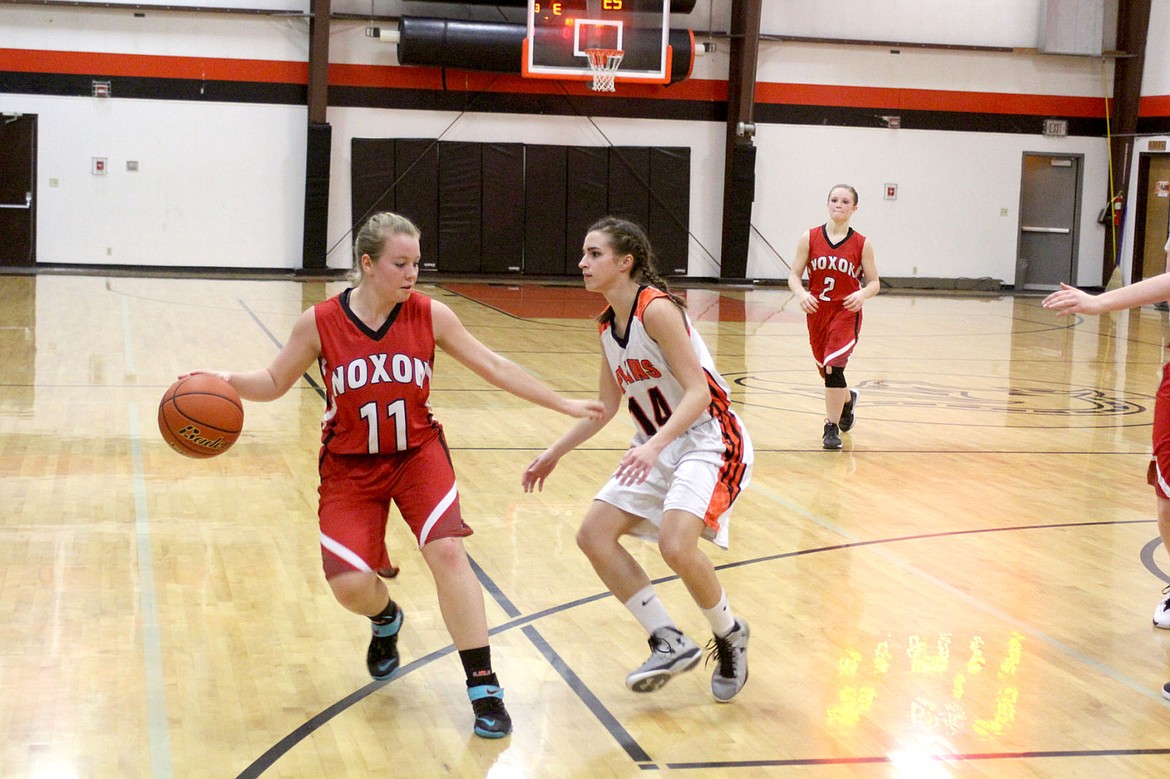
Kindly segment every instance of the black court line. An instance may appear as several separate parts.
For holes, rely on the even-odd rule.
[[[1155,537],[1142,548],[1140,552],[1140,558],[1145,568],[1155,576],[1170,585],[1170,575],[1162,571],[1154,561],[1153,556],[1155,551],[1162,542],[1160,537]]]
[[[489,630],[491,636],[520,627],[522,631],[622,748],[644,770],[658,770],[658,766],[583,682],[565,663],[537,631],[527,626],[534,621],[612,596],[608,591],[581,598],[523,617],[477,564],[472,561],[477,576],[505,610],[518,618]],[[390,681],[370,683],[325,709],[278,742],[238,775],[237,779],[255,779],[301,741],[335,717],[382,687],[454,652],[454,645],[448,645],[402,667]],[[1148,524],[1157,520],[1101,520],[950,531],[846,543],[770,555],[716,566],[717,571],[817,553],[839,551],[883,544],[1000,532],[1125,525]],[[681,770],[724,768],[780,767],[890,763],[889,756],[859,756],[848,758],[806,758],[665,764],[666,768]],[[1170,754],[1170,747],[1145,750],[1087,750],[981,753],[961,755],[922,755],[938,762],[1059,757],[1135,756]],[[1170,583],[1170,577],[1160,571],[1153,562],[1152,555],[1161,539],[1154,539],[1142,548],[1142,560],[1155,576]],[[678,580],[678,575],[652,580],[655,585]]]
[[[509,617],[514,618],[521,616],[521,612],[502,591],[475,560],[468,553],[468,559],[480,583]]]
[[[535,628],[528,626],[521,630],[556,671],[630,757],[634,761],[641,764],[652,763],[652,758],[637,743],[629,733],[592,692],[589,688],[544,639]]]
[[[767,562],[817,553],[843,550],[868,546],[920,540],[1004,532],[1102,526],[1110,526],[1153,523],[1157,520],[1102,520],[1082,522],[1049,523],[1043,524],[947,531],[890,538],[851,542],[769,555],[725,564],[717,566],[716,570],[724,570],[762,562]],[[656,581],[670,581],[679,577],[671,576]],[[1170,581],[1165,575],[1157,574],[1161,578]]]
[[[242,300],[238,300],[239,304],[260,329],[276,346],[278,350],[283,349],[284,344],[270,331],[251,308]],[[319,395],[323,400],[327,397],[324,388],[307,372],[302,375],[305,380]]]
[[[299,743],[338,715],[366,698],[383,687],[421,668],[454,652],[454,645],[447,645],[400,668],[389,681],[373,681],[323,710],[290,733],[267,751],[238,775],[237,779],[252,779],[259,776]]]

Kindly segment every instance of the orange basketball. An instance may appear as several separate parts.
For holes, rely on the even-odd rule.
[[[177,452],[190,458],[209,458],[223,453],[235,443],[242,429],[243,421],[243,408],[238,393],[229,383],[214,375],[200,373],[178,380],[165,393],[158,410],[158,425],[163,438]]]

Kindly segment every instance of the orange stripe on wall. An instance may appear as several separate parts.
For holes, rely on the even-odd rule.
[[[0,49],[0,70],[24,72],[183,79],[308,84],[308,62],[122,54],[11,49]]]
[[[1064,96],[761,82],[755,88],[758,103],[837,107],[1103,118],[1105,106],[1104,98]],[[717,102],[727,101],[727,83],[721,80],[689,79],[669,86],[619,81],[616,93],[592,93],[587,82],[524,78],[518,74],[504,74],[434,68],[334,63],[329,66],[329,84],[334,86],[536,94],[563,94],[600,97]],[[308,62],[36,50],[0,48],[0,71],[293,84],[308,84]],[[1170,96],[1147,96],[1141,99],[1139,116],[1170,116]]]
[[[1139,116],[1144,117],[1163,117],[1170,116],[1170,95],[1163,95],[1161,96],[1148,96],[1140,98],[1139,107]]]

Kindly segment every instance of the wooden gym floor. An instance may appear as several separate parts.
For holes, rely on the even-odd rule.
[[[1157,540],[1154,495],[1143,479],[1168,317],[1150,307],[1085,321],[1057,318],[1032,297],[883,294],[866,305],[865,328],[847,377],[861,391],[857,425],[840,453],[821,450],[822,389],[808,352],[803,318],[783,289],[691,289],[688,303],[755,439],[755,481],[738,503],[729,552],[708,548],[736,610],[751,623],[750,682],[733,704],[715,704],[704,667],[649,695],[629,693],[623,675],[646,657],[646,639],[627,612],[605,592],[573,541],[577,523],[626,444],[630,428],[623,418],[562,462],[540,495],[522,493],[520,472],[570,421],[490,388],[449,358],[439,356],[432,398],[452,448],[471,536],[467,545],[484,586],[495,662],[515,724],[514,735],[495,743],[473,737],[461,670],[439,616],[430,578],[407,530],[393,517],[388,542],[403,570],[392,589],[406,611],[401,676],[381,686],[365,676],[366,621],[335,604],[321,576],[315,515],[318,426],[323,405],[315,375],[275,403],[246,405],[245,433],[231,452],[210,461],[185,460],[162,443],[154,421],[158,400],[180,371],[200,367],[243,369],[266,366],[303,308],[343,289],[340,282],[171,279],[44,274],[0,277],[0,771],[3,777],[630,777],[650,774],[713,777],[1165,777],[1170,760],[1170,705],[1159,692],[1170,676],[1170,632],[1151,627],[1152,610],[1170,576],[1170,560]],[[592,317],[601,303],[578,288],[444,283],[421,288],[452,306],[479,338],[567,394],[593,395],[600,356]],[[633,543],[678,623],[700,641],[706,623],[650,545]]]

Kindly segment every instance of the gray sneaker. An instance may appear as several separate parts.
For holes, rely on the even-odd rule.
[[[697,665],[702,655],[701,648],[676,628],[666,627],[658,630],[648,638],[648,642],[651,649],[650,657],[637,669],[629,674],[626,679],[626,684],[629,689],[636,692],[652,692],[664,686],[673,676],[692,669]]]
[[[842,442],[839,436],[839,430],[838,425],[831,422],[826,421],[823,434],[823,448],[827,450],[840,450],[842,447]]]
[[[737,618],[731,632],[724,637],[714,637],[708,645],[708,663],[713,659],[717,661],[717,665],[712,675],[711,685],[713,695],[718,702],[728,702],[742,690],[748,678],[747,648],[750,632],[748,625],[743,619]]]

